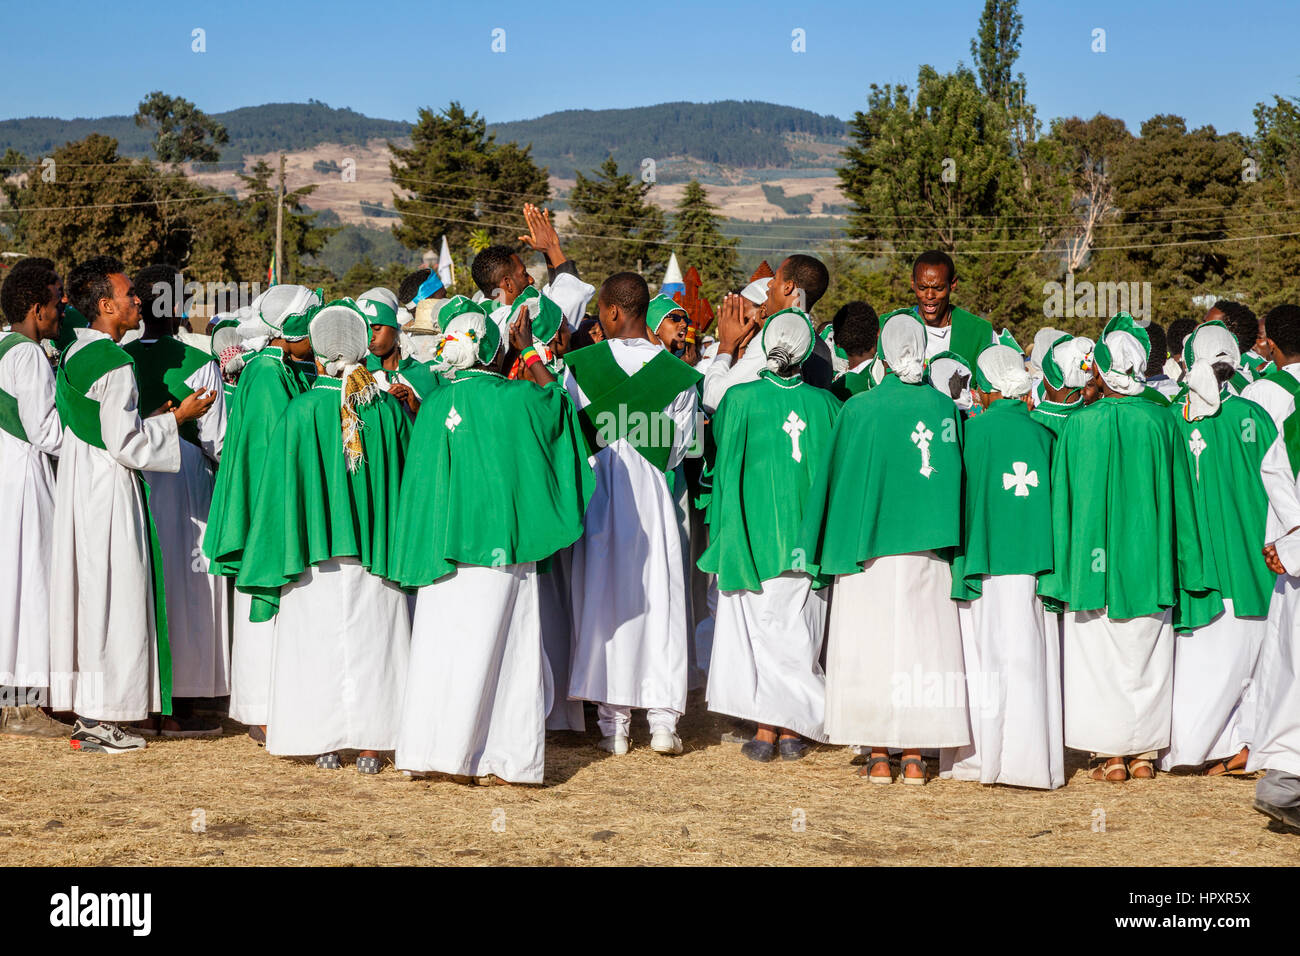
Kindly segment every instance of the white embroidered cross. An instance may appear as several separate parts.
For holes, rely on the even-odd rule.
[[[782,429],[789,434],[792,440],[792,458],[797,462],[803,460],[799,443],[800,434],[806,427],[806,423],[801,420],[795,412],[791,411]]]
[[[447,429],[454,432],[455,428],[461,423],[462,419],[453,406],[450,410],[449,414],[445,422]]]
[[[1197,480],[1199,483],[1199,459],[1203,451],[1208,447],[1203,439],[1199,429],[1194,429],[1191,433],[1189,444],[1189,448],[1195,457],[1196,463],[1196,474]]]
[[[923,422],[918,422],[915,430],[911,436],[912,442],[917,445],[921,453],[921,466],[919,470],[922,475],[928,478],[934,471],[930,464],[930,442],[933,437],[933,432],[926,427]]]
[[[1003,473],[1003,490],[1008,490],[1015,486],[1014,497],[1029,497],[1028,487],[1038,487],[1039,481],[1037,471],[1028,471],[1026,462],[1013,462],[1013,473]]]

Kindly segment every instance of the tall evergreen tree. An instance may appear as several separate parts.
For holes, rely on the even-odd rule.
[[[470,233],[476,229],[488,229],[494,243],[517,245],[524,203],[544,204],[550,195],[546,168],[539,168],[531,158],[529,146],[521,147],[513,142],[500,144],[486,130],[486,121],[475,112],[467,113],[455,100],[440,114],[423,107],[411,132],[412,145],[408,148],[387,144],[393,158],[389,165],[394,183],[404,193],[394,193],[394,206],[404,219],[392,229],[395,236],[410,249],[435,248],[444,234],[453,248],[463,248]]]
[[[683,261],[695,266],[701,278],[701,292],[706,299],[714,303],[723,295],[734,288],[739,278],[737,246],[740,240],[725,235],[722,230],[723,219],[717,213],[717,208],[708,200],[707,193],[697,180],[692,179],[687,185],[682,198],[676,208],[673,226],[673,245]]]
[[[587,280],[598,284],[619,271],[639,269],[648,280],[661,276],[669,255],[663,211],[646,200],[652,185],[620,172],[614,158],[608,157],[590,178],[578,171],[575,185],[569,195],[568,203],[574,213],[569,231],[574,237],[565,247],[582,269]]]
[[[321,281],[328,275],[327,271],[304,260],[321,252],[330,236],[337,231],[337,227],[317,225],[317,214],[307,209],[303,201],[318,188],[313,184],[287,191],[284,198],[284,213],[282,222],[284,262],[280,264],[280,281],[305,284]],[[239,177],[248,193],[242,204],[246,225],[262,246],[265,262],[269,263],[274,247],[276,220],[277,186],[273,181],[274,170],[264,161],[259,159],[247,173],[240,173]]]
[[[182,97],[171,97],[160,91],[155,91],[139,103],[134,119],[137,126],[156,130],[153,145],[158,162],[175,165],[189,161],[216,162],[221,157],[218,147],[230,141],[225,127]]]

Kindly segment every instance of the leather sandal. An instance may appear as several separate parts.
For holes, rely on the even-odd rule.
[[[858,775],[867,779],[874,784],[888,785],[894,782],[892,771],[886,775],[872,775],[871,770],[878,764],[884,763],[888,769],[890,761],[888,756],[872,756],[867,761],[865,765],[858,771]]]
[[[1123,782],[1129,779],[1129,771],[1123,760],[1118,763],[1110,764],[1109,760],[1115,758],[1108,758],[1092,768],[1090,775],[1093,780],[1109,782]]]

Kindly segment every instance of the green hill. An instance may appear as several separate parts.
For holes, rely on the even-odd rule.
[[[703,165],[749,169],[820,168],[833,166],[845,136],[845,123],[835,117],[768,103],[735,100],[703,104],[680,102],[617,110],[567,110],[534,119],[490,125],[498,140],[533,144],[533,158],[557,176],[571,177],[575,169],[593,169],[611,152],[625,170],[639,170],[642,158],[656,158],[660,182],[687,178],[687,169]],[[323,143],[360,144],[375,138],[404,139],[410,134],[408,122],[371,118],[347,108],[334,108],[314,100],[304,104],[265,104],[212,115],[227,128],[231,141],[222,154],[223,162],[238,161],[246,154],[307,149]],[[40,157],[65,143],[96,132],[116,138],[123,156],[145,156],[151,153],[149,131],[136,126],[131,116],[113,116],[94,119],[25,118],[0,121],[0,154],[11,147],[30,157]],[[668,157],[678,160],[664,165]]]

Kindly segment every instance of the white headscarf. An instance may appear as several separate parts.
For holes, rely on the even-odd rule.
[[[1222,362],[1229,364],[1235,369],[1241,362],[1240,350],[1236,337],[1225,327],[1216,323],[1207,323],[1196,328],[1184,343],[1185,352],[1190,347],[1192,361],[1187,376],[1187,419],[1193,421],[1217,413],[1222,401],[1221,386],[1214,372],[1213,365]]]
[[[1083,388],[1092,377],[1090,356],[1094,346],[1092,340],[1082,337],[1072,337],[1056,343],[1044,354],[1043,359],[1050,355],[1051,361],[1059,371],[1062,381],[1060,387],[1071,389]],[[1049,385],[1054,384],[1048,380]]]
[[[762,305],[766,300],[768,287],[773,277],[766,277],[752,281],[741,291],[740,295],[755,305]]]
[[[344,299],[328,304],[313,316],[309,328],[309,336],[313,351],[329,377],[343,379],[340,394],[342,447],[348,472],[355,472],[362,462],[364,450],[360,435],[361,422],[355,409],[374,400],[380,391],[377,383],[364,364],[368,352],[370,329],[368,321],[351,300]]]
[[[972,374],[972,370],[966,362],[951,352],[945,352],[930,358],[928,369],[931,386],[945,396],[952,398],[958,408],[963,411],[969,411],[975,403],[970,389]],[[955,374],[962,376],[963,384],[957,395],[952,395],[951,381]]]
[[[902,311],[888,318],[880,331],[880,345],[884,360],[901,381],[910,384],[920,383],[923,376],[926,344],[925,326],[915,316]]]
[[[785,309],[775,314],[766,321],[761,334],[760,341],[768,368],[775,372],[786,364],[802,364],[813,351],[815,335],[810,319],[804,312],[796,309]]]
[[[986,384],[993,390],[1010,399],[1020,398],[1028,394],[1033,384],[1033,378],[1026,369],[1023,356],[1014,349],[1001,345],[992,345],[982,350],[977,357],[977,366],[981,381],[981,389]]]
[[[1147,362],[1147,354],[1140,341],[1129,332],[1117,330],[1106,335],[1094,351],[1097,366],[1106,385],[1112,390],[1124,396],[1137,396],[1145,390],[1145,370]]]
[[[451,370],[462,370],[471,368],[480,361],[480,345],[487,335],[487,323],[493,321],[474,308],[456,316],[449,322],[441,343],[441,360],[445,367]]]
[[[1068,333],[1049,327],[1042,327],[1034,336],[1029,358],[1029,364],[1031,373],[1036,376],[1041,374],[1042,362],[1045,355],[1055,342]]]

